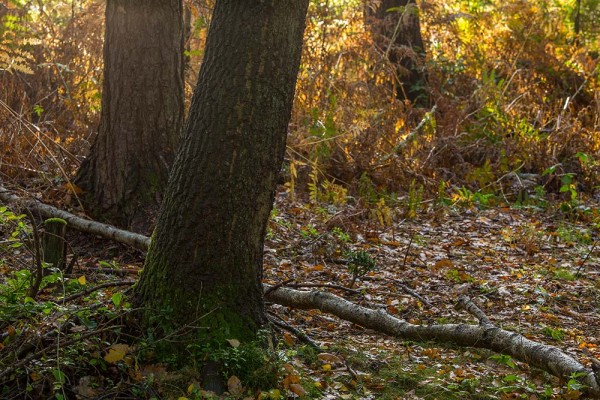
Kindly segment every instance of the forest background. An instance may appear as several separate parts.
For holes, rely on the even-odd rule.
[[[425,97],[411,101],[394,95],[403,73],[389,59],[390,48],[375,42],[365,21],[364,2],[334,0],[311,2],[282,178],[284,203],[278,208],[322,215],[345,209],[366,210],[358,223],[383,230],[441,208],[500,209],[511,207],[547,214],[569,223],[587,246],[595,245],[600,219],[597,203],[600,195],[600,132],[599,8],[596,0],[564,1],[473,1],[419,2],[419,16],[426,58],[406,52],[426,78]],[[3,92],[0,107],[0,170],[4,184],[22,188],[61,208],[72,208],[80,189],[70,181],[86,153],[98,126],[101,96],[104,2],[93,1],[9,1],[1,4],[0,83]],[[199,72],[211,9],[209,2],[191,1],[185,3],[190,15],[190,29],[186,44],[186,98],[188,103]],[[322,226],[338,228],[338,238],[351,229],[327,217]],[[320,237],[315,224],[301,224],[301,235]],[[526,242],[524,251],[536,253],[540,243]],[[457,283],[470,281],[456,269]],[[527,231],[518,231],[518,240],[526,240]],[[389,13],[403,13],[404,9],[391,9]],[[525,392],[525,383],[514,391]]]

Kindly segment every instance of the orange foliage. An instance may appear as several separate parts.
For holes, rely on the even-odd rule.
[[[542,174],[548,167],[557,166],[544,180],[547,191],[559,191],[551,182],[562,174],[574,174],[580,190],[591,192],[600,184],[600,108],[598,58],[600,43],[591,23],[599,11],[585,7],[579,35],[575,37],[572,17],[574,2],[478,1],[420,2],[420,17],[427,55],[426,68],[434,110],[418,108],[393,96],[394,67],[373,43],[364,23],[363,4],[355,0],[311,1],[287,156],[288,179],[299,180],[293,187],[301,189],[318,180],[339,184],[355,192],[361,176],[387,192],[409,192],[409,186],[420,185],[432,196],[443,182],[446,187],[468,187],[474,190],[501,191],[512,172]],[[1,100],[0,109],[0,172],[15,179],[57,177],[73,171],[86,151],[99,117],[102,64],[103,3],[97,0],[74,2],[54,0],[24,6],[15,1],[0,11],[2,19],[0,48],[23,64],[32,70],[32,75],[17,69],[0,71]],[[187,43],[189,62],[186,77],[189,98],[199,70],[212,0],[187,0],[192,23]]]

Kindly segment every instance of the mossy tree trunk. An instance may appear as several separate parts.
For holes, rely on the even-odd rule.
[[[65,237],[67,225],[66,221],[60,218],[51,218],[44,221],[43,249],[42,247],[43,261],[55,268],[64,269],[66,253],[65,244]]]
[[[76,184],[86,191],[93,214],[114,224],[137,231],[146,231],[150,227],[151,216],[158,210],[168,179],[168,170],[172,163],[181,132],[184,112],[183,65],[183,29],[182,0],[148,0],[144,1],[108,0],[106,6],[106,26],[104,50],[104,74],[101,119],[98,132],[88,157],[79,168]]]
[[[266,322],[261,284],[264,236],[274,197],[278,173],[283,159],[297,73],[299,66],[308,0],[218,0],[213,11],[204,57],[188,120],[140,281],[136,288],[137,303],[145,308],[141,324],[148,328],[160,327],[164,334],[188,324],[205,328],[194,331],[190,337],[196,343],[206,343],[235,338],[243,342],[255,338],[257,332]]]
[[[408,100],[418,105],[426,106],[429,101],[426,76],[424,67],[425,55],[425,50],[420,28],[418,8],[415,0],[383,0],[376,2],[368,0],[365,15],[366,23],[370,28],[374,43],[384,53],[394,69],[395,97],[401,100]]]

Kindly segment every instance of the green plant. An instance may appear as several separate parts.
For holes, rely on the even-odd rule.
[[[232,376],[236,376],[245,384],[255,389],[267,389],[276,386],[281,363],[277,355],[267,347],[267,338],[270,333],[267,331],[261,331],[257,340],[249,343],[241,343],[235,339],[227,340],[227,344],[221,344],[206,352],[211,360],[221,365],[223,377],[227,379]]]
[[[581,384],[578,380],[578,379],[586,376],[588,372],[575,372],[577,373],[572,373],[568,382],[567,383],[567,390],[570,391],[578,391],[585,388],[587,386],[583,384]]]
[[[330,180],[326,179],[320,184],[320,174],[315,162],[309,175],[310,182],[308,183],[309,197],[313,204],[323,203],[332,204],[338,206],[342,206],[346,204],[348,195],[348,190],[344,187]]]
[[[467,182],[473,183],[477,183],[481,191],[483,190],[492,183],[497,179],[493,171],[493,168],[489,159],[487,159],[483,166],[475,168],[466,176]]]
[[[543,333],[547,336],[557,341],[562,341],[565,335],[565,333],[562,329],[558,328],[554,328],[547,326],[543,328],[542,333]]]
[[[474,278],[467,273],[461,270],[454,268],[449,270],[448,270],[445,275],[447,279],[458,283],[469,282],[473,282]]]
[[[34,56],[30,50],[32,46],[40,43],[40,41],[31,37],[25,38],[27,29],[23,25],[19,17],[11,14],[7,14],[2,17],[0,32],[0,71],[5,71],[11,73],[33,74]]]
[[[386,203],[386,201],[383,197],[378,200],[370,210],[370,214],[371,218],[375,220],[382,226],[390,226],[393,222],[393,210]]]
[[[566,224],[562,224],[557,227],[556,234],[559,239],[568,245],[581,244],[587,245],[592,243],[592,235],[590,230],[584,227],[573,226]]]
[[[31,232],[31,228],[24,222],[25,214],[17,215],[4,206],[0,206],[0,232],[8,239],[0,240],[0,250],[17,249],[23,245],[23,238],[27,237]]]
[[[556,279],[569,281],[573,281],[577,279],[577,278],[576,274],[571,271],[564,268],[558,268],[553,270],[553,275]]]
[[[566,193],[566,198],[561,205],[561,210],[565,211],[569,211],[578,204],[577,200],[578,194],[576,187],[575,174],[573,173],[566,173],[561,176],[561,186],[559,190],[560,193]]]
[[[442,206],[448,206],[452,204],[452,199],[448,198],[446,194],[447,183],[445,181],[441,180],[438,186],[437,192],[436,203],[437,205]]]
[[[528,200],[534,203],[532,204],[542,209],[546,209],[548,205],[547,195],[545,187],[542,185],[538,185],[534,186],[534,193],[528,196]]]
[[[423,200],[423,193],[424,189],[423,185],[417,185],[414,179],[409,188],[408,196],[406,202],[406,217],[411,219],[416,217],[420,207]]]
[[[311,123],[309,129],[310,133],[315,140],[315,145],[313,149],[313,154],[312,159],[317,160],[327,160],[331,155],[331,143],[339,133],[334,119],[337,106],[337,98],[332,91],[327,91],[327,109],[325,112],[324,118],[321,118],[319,109],[314,107],[311,111]]]
[[[496,201],[496,196],[492,193],[483,193],[479,191],[474,192],[463,186],[463,187],[457,189],[456,193],[452,197],[455,203],[464,207],[471,207],[475,205],[485,208],[494,205]]]
[[[375,185],[366,172],[363,172],[360,177],[357,186],[358,193],[361,198],[365,200],[368,204],[372,204],[376,203],[379,199],[379,194],[376,189]]]
[[[352,276],[352,280],[349,286],[351,289],[354,285],[357,279],[364,276],[371,271],[375,270],[377,266],[375,261],[371,255],[368,252],[360,250],[361,251],[350,251],[346,253],[346,257],[348,260],[348,269]]]
[[[516,369],[516,365],[514,361],[511,356],[503,354],[493,354],[488,358],[500,364],[502,364],[514,369],[515,367]]]
[[[350,235],[338,227],[333,227],[332,232],[333,236],[343,243],[349,243],[351,240]]]
[[[307,224],[309,225],[303,226],[301,227],[300,234],[305,238],[315,238],[319,236],[319,233],[315,226],[311,224]]]

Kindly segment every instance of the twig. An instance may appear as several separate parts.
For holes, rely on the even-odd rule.
[[[404,257],[402,264],[403,267],[406,267],[406,263],[412,244],[414,238],[416,234],[414,231],[410,237],[409,241]]]
[[[285,330],[290,332],[295,335],[298,339],[312,347],[320,351],[322,350],[320,346],[315,342],[305,333],[280,320],[278,320],[273,317],[268,317],[269,321],[278,327]]]
[[[289,283],[294,281],[294,279],[287,279],[287,280],[280,282],[270,287],[264,292],[264,296],[266,297],[269,294],[275,290]]]
[[[136,273],[140,270],[117,269],[111,268],[93,267],[90,267],[82,266],[83,267],[78,267],[77,270],[82,271],[86,271],[96,273],[100,273],[120,275],[120,276],[127,275],[131,273]]]
[[[598,243],[598,239],[596,239],[593,244],[592,247],[585,257],[581,262],[575,274],[575,276],[579,277],[580,276],[580,272],[583,267],[595,249]]]
[[[65,274],[69,274],[72,273],[74,267],[78,259],[78,255],[77,254],[73,254],[73,255],[70,262],[69,263],[66,267],[64,271],[65,271]],[[66,254],[65,257],[66,259]]]
[[[379,160],[379,163],[383,163],[395,155],[406,146],[413,141],[416,137],[421,131],[427,122],[429,122],[437,110],[437,105],[434,105],[430,111],[425,114],[423,118],[415,128],[408,133],[404,140],[395,145],[391,152],[386,155]]]
[[[342,290],[353,294],[361,294],[361,289],[354,289],[346,287],[341,285],[331,284],[322,284],[304,283],[300,283],[298,284],[292,284],[286,285],[284,286],[293,288],[314,287],[323,287]]]
[[[33,299],[37,296],[43,277],[44,273],[43,268],[41,257],[41,243],[38,232],[35,219],[30,209],[25,207],[25,212],[30,220],[32,225],[33,241],[34,252],[35,274],[31,276],[30,287],[29,287],[27,295]]]
[[[400,281],[394,279],[394,283],[406,293],[414,297],[424,304],[430,307],[431,307],[432,304],[418,293]]]
[[[35,359],[38,358],[47,352],[47,348],[43,348],[43,349],[31,354],[25,358],[15,363],[0,373],[0,379],[1,379]],[[119,326],[114,326],[89,332],[78,337],[70,339],[62,343],[62,347],[68,346],[82,340],[90,337],[99,335],[101,333],[119,328],[124,327],[124,325],[117,325]]]
[[[466,296],[460,296],[455,307],[455,309],[459,310],[463,309],[478,319],[479,325],[484,327],[487,326],[493,326],[492,322],[489,319],[481,309],[471,300]]]
[[[108,287],[121,286],[128,286],[132,285],[136,283],[135,281],[119,281],[115,282],[108,282],[92,287],[80,292],[74,294],[57,301],[58,304],[63,304],[78,298],[85,296],[98,290],[104,288]]]
[[[404,283],[399,280],[391,279],[396,285],[406,293],[414,297],[421,302],[426,305],[430,307],[432,306],[432,303],[426,299],[414,290],[409,287]],[[382,280],[387,281],[390,279],[384,278],[375,277],[371,277],[365,276],[367,277],[363,277],[363,280],[376,280],[380,281]]]

